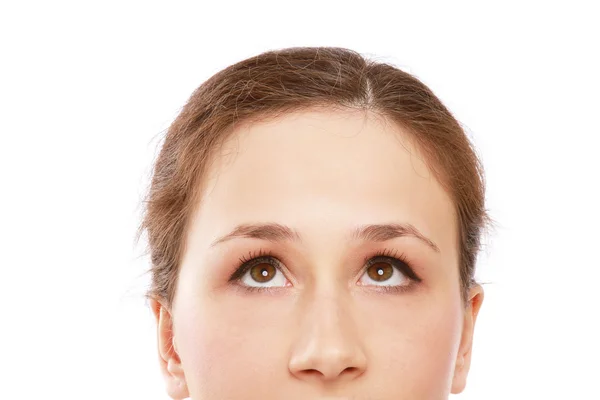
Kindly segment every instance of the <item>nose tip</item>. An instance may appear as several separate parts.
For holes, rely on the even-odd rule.
[[[339,351],[329,352],[316,352],[307,352],[303,355],[298,355],[290,361],[290,372],[302,380],[310,380],[331,381],[343,379],[344,380],[352,380],[363,374],[365,370],[365,360],[360,351],[356,351],[352,353]]]
[[[292,374],[303,380],[317,381],[350,380],[355,379],[365,372],[367,365],[366,356],[360,344],[357,332],[349,326],[343,326],[330,320],[326,322],[320,320],[309,329],[310,333],[303,334],[296,345],[289,361],[289,369]]]

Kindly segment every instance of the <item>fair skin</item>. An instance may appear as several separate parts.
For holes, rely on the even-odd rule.
[[[430,171],[405,131],[369,111],[320,110],[296,112],[271,121],[240,125],[212,163],[197,213],[191,219],[174,302],[170,312],[155,301],[151,302],[158,324],[158,351],[168,393],[174,399],[314,399],[441,400],[464,389],[470,364],[474,325],[484,295],[480,285],[471,288],[466,305],[461,301],[458,265],[457,219],[450,199]],[[220,240],[242,224],[253,224],[238,235]],[[245,263],[250,268],[234,275],[241,263],[258,256],[254,263]],[[273,229],[264,229],[265,224],[278,224]]]

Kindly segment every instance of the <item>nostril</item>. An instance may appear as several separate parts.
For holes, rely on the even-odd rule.
[[[317,377],[325,375],[323,373],[316,369],[308,369],[303,371],[304,374],[309,376],[313,376]]]
[[[349,374],[353,375],[358,373],[359,372],[359,368],[355,367],[348,367],[342,371],[342,374]]]

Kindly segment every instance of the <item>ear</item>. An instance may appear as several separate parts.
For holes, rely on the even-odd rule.
[[[461,340],[457,357],[451,391],[452,394],[459,394],[464,390],[470,366],[475,322],[484,298],[483,288],[479,284],[475,284],[471,289],[469,293],[467,306],[464,314],[463,331],[461,336]]]
[[[152,310],[157,320],[157,336],[159,361],[161,370],[166,383],[167,394],[173,399],[178,400],[188,398],[189,394],[181,361],[178,355],[173,333],[173,327],[171,314],[158,300],[150,300]]]

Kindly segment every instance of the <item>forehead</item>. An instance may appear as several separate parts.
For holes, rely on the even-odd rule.
[[[448,251],[453,251],[456,242],[454,213],[451,200],[431,173],[408,133],[396,124],[376,114],[362,111],[319,110],[296,112],[267,121],[238,126],[216,156],[206,178],[201,206],[195,219],[202,219],[202,225],[213,227],[213,236],[226,233],[238,224],[252,222],[276,222],[292,226],[300,231],[309,230],[318,222],[328,220],[328,228],[350,228],[349,223],[358,224],[401,222],[411,223]]]

